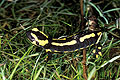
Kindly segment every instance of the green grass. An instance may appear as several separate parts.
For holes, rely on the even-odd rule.
[[[33,46],[29,41],[26,36],[26,31],[27,31],[35,27],[37,27],[46,34],[52,37],[58,38],[58,37],[67,35],[71,35],[80,31],[81,31],[81,27],[80,22],[81,22],[80,9],[80,4],[78,0],[74,0],[70,2],[69,0],[35,0],[27,0],[9,1],[1,0],[0,3],[0,80],[55,80],[84,80],[83,75],[82,56],[83,58],[82,51],[82,50],[76,52],[60,54],[53,54],[53,57],[46,63],[45,59],[47,55],[44,50],[45,49],[35,46]],[[86,8],[87,4],[93,6],[92,9],[95,9],[95,14],[98,18],[98,22],[101,27],[104,27],[105,24],[110,24],[106,27],[110,30],[108,31],[103,33],[102,39],[101,39],[100,43],[103,47],[102,52],[104,53],[103,56],[98,59],[93,59],[91,54],[89,53],[92,51],[92,47],[87,49],[87,70],[88,80],[115,80],[120,79],[120,42],[119,38],[111,37],[111,35],[120,36],[120,33],[117,33],[116,29],[120,29],[120,22],[118,22],[118,18],[120,18],[120,10],[119,5],[120,1],[118,0],[111,0],[110,2],[106,3],[107,4],[101,7],[99,4],[90,2],[84,4],[85,8],[84,9],[86,17],[90,17]],[[113,8],[107,8],[110,6],[117,6]],[[114,22],[114,25],[109,23]],[[23,25],[24,29],[20,26]],[[116,26],[118,25],[119,27]]]

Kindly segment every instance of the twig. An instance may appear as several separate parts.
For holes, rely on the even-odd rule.
[[[86,49],[84,47],[83,52],[83,62],[82,60],[83,68],[83,76],[85,80],[87,80],[86,67]],[[83,0],[80,0],[80,6],[81,10],[80,8],[81,12],[81,21],[82,27],[81,28],[83,31],[84,27],[84,18],[83,5]]]
[[[86,65],[86,48],[84,48],[83,51],[83,62],[82,60],[83,68],[83,76],[85,80],[87,80],[87,76],[86,71],[87,70]]]
[[[80,4],[81,16],[81,22],[82,26],[81,28],[83,31],[84,27],[84,18],[83,5],[83,0],[80,0]]]

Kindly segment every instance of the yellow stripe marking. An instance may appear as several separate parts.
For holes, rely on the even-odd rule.
[[[49,49],[46,49],[46,52],[53,52]]]
[[[35,39],[35,41],[31,42],[36,45],[37,45],[36,42],[40,43],[38,44],[42,46],[43,46],[47,44],[48,44],[48,40],[47,39],[45,40],[39,40],[35,34],[31,33],[31,34]]]
[[[103,32],[98,32],[97,34],[99,37],[102,33]]]
[[[95,53],[97,51],[95,49],[91,52]]]
[[[80,50],[78,49],[74,50],[76,51]]]
[[[47,39],[49,37],[41,31],[40,32],[37,28],[33,28],[32,31],[38,32],[37,31],[44,35],[44,37],[45,35]]]
[[[96,34],[92,33],[88,35],[86,35],[84,36],[79,39],[80,41],[81,42],[82,42],[86,39],[88,39],[92,37],[95,37],[95,35]]]
[[[101,56],[102,56],[102,53],[100,52],[97,53]]]
[[[99,36],[99,37],[96,43],[97,45],[100,40],[102,35],[102,34],[100,31],[99,33],[96,34]]]
[[[96,58],[98,58],[98,55],[96,55]]]
[[[98,49],[101,49],[101,47],[98,47]]]
[[[62,52],[60,51],[54,50],[53,52]]]
[[[53,42],[50,44],[57,46],[62,46],[69,45],[73,45],[77,43],[77,41],[75,40],[71,40],[73,41],[63,43],[59,43]]]
[[[38,31],[45,36],[46,36],[47,39],[49,37],[44,33],[42,31]]]
[[[53,38],[52,40],[66,40],[66,38],[57,39]]]

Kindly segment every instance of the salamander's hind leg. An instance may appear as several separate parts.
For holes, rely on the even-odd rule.
[[[102,46],[99,44],[95,44],[95,49],[91,52],[95,54],[93,55],[95,58],[99,58],[97,57],[102,56],[102,51],[101,53]]]
[[[47,63],[52,57],[52,52],[46,52],[48,55],[45,59]]]

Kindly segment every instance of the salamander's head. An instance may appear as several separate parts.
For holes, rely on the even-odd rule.
[[[47,44],[48,44],[48,36],[44,34],[44,33],[40,31],[36,28],[33,28],[33,29],[29,31],[25,34],[27,34],[27,36],[32,43],[39,46],[43,46]]]

